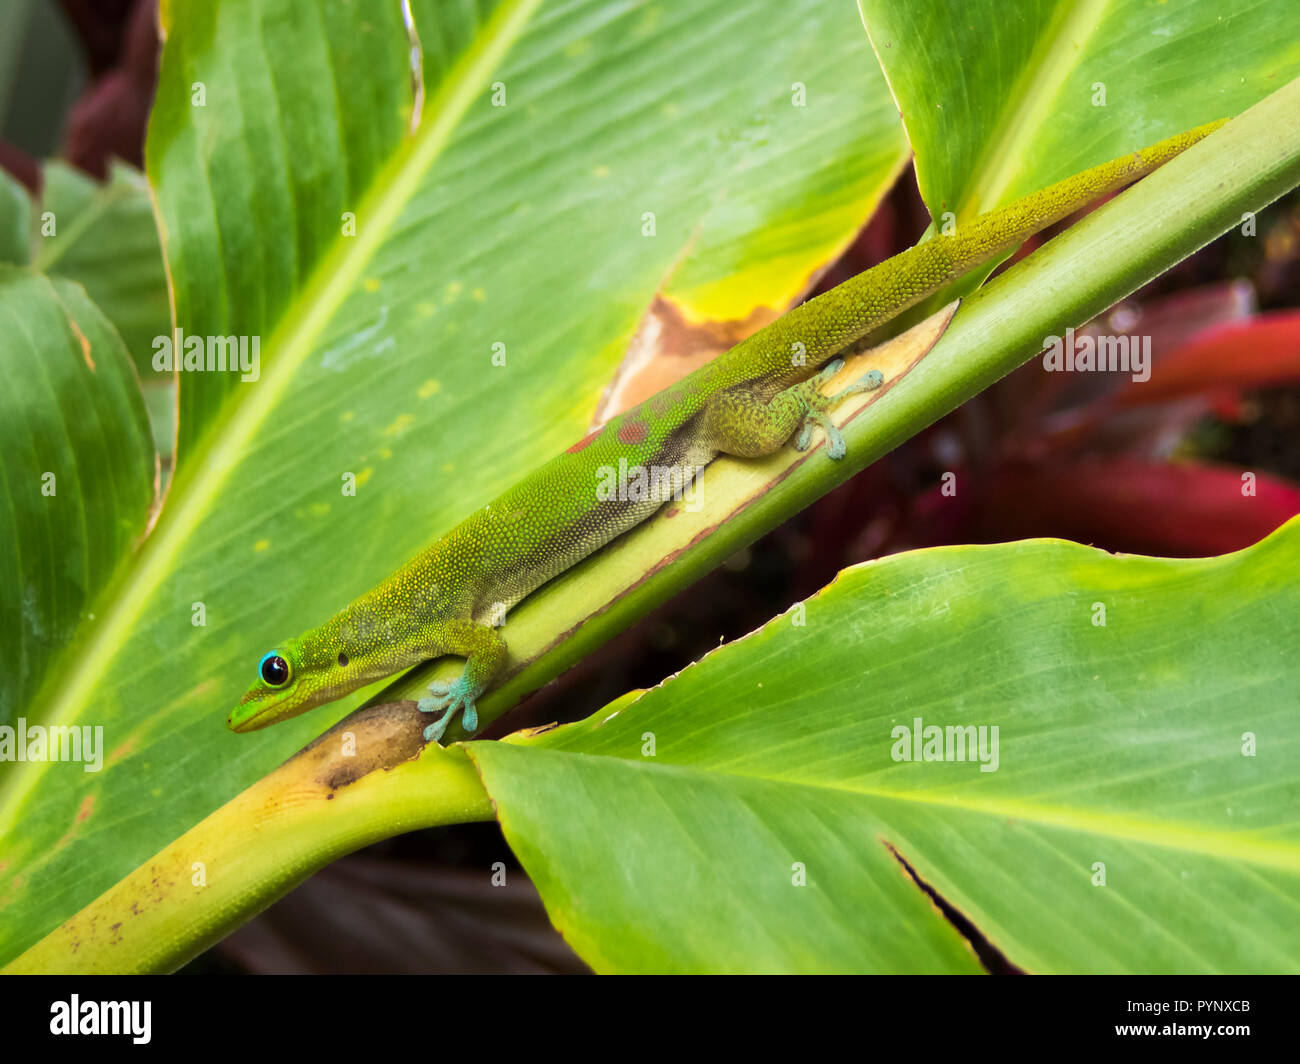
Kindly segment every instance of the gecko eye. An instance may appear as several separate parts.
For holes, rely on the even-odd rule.
[[[285,659],[273,650],[264,656],[259,663],[258,671],[261,677],[267,684],[273,687],[281,687],[289,681],[291,669]]]

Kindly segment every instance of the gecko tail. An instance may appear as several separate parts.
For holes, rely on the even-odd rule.
[[[738,374],[745,373],[754,357],[748,348],[765,344],[767,358],[774,368],[788,364],[791,340],[801,341],[813,366],[832,356],[978,266],[1019,245],[1030,236],[1051,225],[1103,195],[1119,189],[1159,167],[1225,123],[1226,119],[1202,125],[1072,176],[964,223],[960,223],[952,233],[937,235],[869,269],[801,305],[718,360],[734,359]]]
[[[1148,147],[1080,172],[958,226],[955,234],[946,238],[935,238],[913,250],[918,251],[934,243],[946,251],[954,278],[1000,254],[1102,196],[1116,191],[1153,171],[1226,123],[1227,119],[1221,119],[1177,134]]]

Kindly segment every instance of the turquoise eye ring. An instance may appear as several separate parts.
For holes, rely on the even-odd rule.
[[[264,655],[259,662],[258,673],[262,680],[270,686],[276,688],[283,687],[291,677],[291,670],[289,664],[279,652],[274,650]]]

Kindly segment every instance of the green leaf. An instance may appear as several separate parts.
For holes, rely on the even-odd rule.
[[[905,155],[895,111],[852,7],[830,0],[801,10],[777,0],[740,10],[724,0],[633,8],[590,0],[561,7],[412,4],[423,51],[424,116],[411,136],[409,39],[396,4],[175,0],[161,7],[166,40],[147,151],[180,326],[187,335],[259,338],[260,377],[181,372],[178,469],[159,522],[113,598],[64,665],[58,690],[29,710],[43,724],[99,723],[118,758],[92,780],[39,765],[8,765],[0,817],[0,894],[24,914],[0,927],[0,956],[10,957],[266,771],[364,696],[250,737],[229,734],[223,721],[265,648],[329,615],[527,471],[584,434],[590,414],[664,279],[679,279],[687,307],[741,306],[735,279],[747,277],[748,311],[784,308],[866,220]],[[342,495],[342,474],[356,474],[357,496]],[[792,104],[793,82],[806,85],[806,107]],[[356,236],[343,235],[344,211],[356,213]],[[493,344],[505,344],[506,366],[492,365]],[[647,210],[656,216],[655,237],[641,235]],[[505,85],[505,107],[493,107],[494,82]]]
[[[216,5],[187,0],[164,3],[159,20],[166,39],[146,147],[147,172],[155,190],[175,299],[176,324],[189,335],[256,337],[282,361],[279,349],[294,342],[274,335],[278,326],[302,336],[290,357],[301,359],[332,314],[343,288],[357,283],[355,272],[369,257],[354,250],[381,237],[366,194],[391,183],[383,168],[400,171],[412,104],[409,44],[397,4],[345,5],[321,1],[244,0]],[[179,451],[184,456],[207,430],[224,399],[249,399],[235,372],[193,373],[183,380],[180,393]],[[342,237],[348,211],[355,215],[355,237]]]
[[[6,456],[0,486],[0,541],[12,546],[10,561],[0,569],[0,724],[10,724],[24,707],[30,709],[58,654],[74,641],[100,594],[144,532],[155,493],[155,461],[138,384],[120,338],[82,291],[68,281],[51,281],[29,269],[0,265],[0,375],[7,383],[0,391],[0,451]]]
[[[25,264],[29,256],[29,239],[32,206],[30,197],[25,187],[6,171],[0,168],[0,263]]]
[[[1258,0],[1022,0],[1011,18],[1001,0],[965,0],[957,18],[948,0],[858,0],[868,34],[894,94],[917,159],[918,184],[934,217],[950,210],[962,221],[1102,161],[1203,123],[1236,115],[1300,73],[1300,5]]]
[[[1300,799],[1297,641],[1300,637],[1300,518],[1249,550],[1212,560],[1168,560],[1115,555],[1056,540],[918,551],[849,569],[819,595],[637,698],[626,698],[578,725],[469,745],[510,843],[539,889],[554,923],[583,958],[601,971],[966,971],[975,966],[950,925],[906,873],[896,854],[1018,966],[1034,972],[1285,972],[1300,966],[1300,831],[1291,813]],[[949,743],[944,761],[909,743],[916,727],[985,728],[978,756]]]
[[[50,276],[76,280],[117,329],[146,385],[171,386],[171,374],[157,374],[151,366],[155,338],[171,334],[166,276],[148,188],[143,176],[125,164],[113,163],[107,183],[101,184],[66,164],[54,160],[45,166],[41,211],[50,214],[54,229],[51,236],[38,235],[32,264]]]

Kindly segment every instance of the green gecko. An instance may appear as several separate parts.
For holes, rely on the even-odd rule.
[[[799,450],[807,449],[815,425],[824,430],[829,458],[842,459],[846,445],[826,412],[848,395],[880,387],[884,380],[876,369],[832,397],[820,390],[842,365],[838,356],[873,330],[964,274],[1091,201],[1148,173],[1223,123],[1216,121],[1076,175],[965,223],[952,235],[936,236],[805,302],[673,385],[613,419],[526,477],[317,628],[279,645],[260,659],[256,681],[226,721],[232,731],[247,732],[292,717],[427,660],[453,655],[467,659],[457,680],[434,683],[418,709],[442,714],[424,730],[425,741],[439,740],[457,711],[467,734],[477,730],[476,702],[506,664],[507,644],[495,626],[504,610],[648,517],[719,454],[751,458],[772,453],[792,439]],[[632,500],[600,498],[595,486],[623,461],[629,469],[669,470],[647,498]]]

